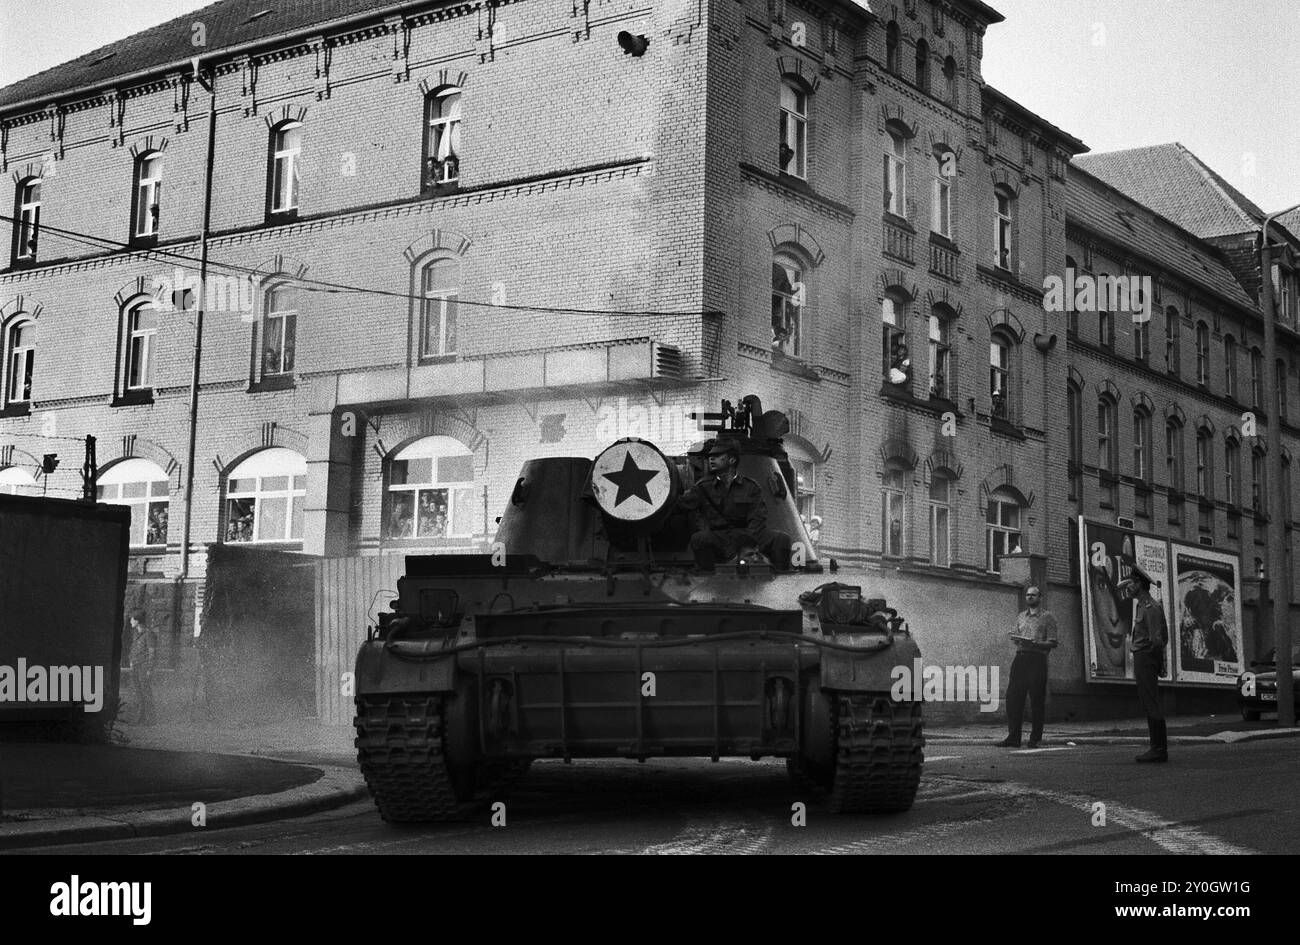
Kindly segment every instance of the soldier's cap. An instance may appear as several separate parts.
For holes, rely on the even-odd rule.
[[[1156,584],[1149,574],[1138,565],[1135,560],[1126,558],[1125,561],[1131,571],[1128,580],[1133,581],[1138,581],[1144,583],[1149,587]]]
[[[720,438],[713,441],[708,450],[706,455],[732,454],[738,457],[740,453],[739,445],[735,440],[731,439]]]

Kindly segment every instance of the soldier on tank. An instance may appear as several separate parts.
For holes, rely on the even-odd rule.
[[[734,440],[715,440],[707,455],[709,473],[682,495],[679,505],[691,513],[692,529],[690,544],[697,566],[703,571],[713,571],[719,558],[725,561],[738,556],[747,549],[756,548],[779,570],[789,569],[792,539],[787,533],[767,529],[767,512],[761,488],[756,482],[738,472],[740,449]]]

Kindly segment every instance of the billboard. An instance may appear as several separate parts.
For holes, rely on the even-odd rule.
[[[1169,558],[1169,542],[1161,537],[1110,524],[1090,521],[1081,517],[1079,525],[1079,553],[1087,674],[1087,682],[1123,682],[1134,678],[1129,644],[1135,603],[1121,586],[1131,576],[1131,563],[1136,562],[1153,580],[1151,595],[1164,608],[1168,625],[1174,626]],[[1173,680],[1171,664],[1163,680]]]
[[[1243,670],[1239,557],[1202,547],[1173,543],[1171,547],[1174,573],[1175,622],[1170,623],[1177,682],[1232,685]]]
[[[1200,546],[1188,545],[1120,526],[1087,520],[1080,516],[1078,534],[1087,682],[1122,682],[1133,679],[1132,657],[1129,646],[1135,604],[1122,586],[1131,575],[1134,562],[1152,578],[1151,595],[1164,609],[1170,637],[1166,672],[1161,681],[1205,685],[1233,685],[1243,668],[1240,590],[1240,564],[1238,556]]]

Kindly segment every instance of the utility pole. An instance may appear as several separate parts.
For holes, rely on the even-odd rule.
[[[1267,428],[1267,445],[1266,468],[1268,485],[1275,498],[1267,520],[1267,551],[1266,572],[1269,590],[1269,614],[1273,627],[1278,694],[1278,727],[1295,726],[1294,688],[1292,674],[1290,614],[1290,570],[1286,558],[1284,510],[1287,506],[1283,498],[1282,449],[1276,367],[1277,351],[1269,228],[1275,218],[1300,207],[1297,206],[1267,216],[1257,238],[1261,283],[1260,299],[1264,325],[1264,409],[1272,413]]]
[[[203,328],[208,271],[209,241],[217,124],[216,93],[216,69],[215,60],[206,76],[199,70],[199,59],[192,60],[195,81],[199,82],[209,94],[209,101],[203,211],[201,231],[199,290],[195,302],[195,331],[189,409],[188,437],[185,479],[180,568],[173,600],[173,625],[179,633],[184,583],[189,572],[199,399],[201,375]],[[179,293],[182,310],[184,305],[184,290]]]

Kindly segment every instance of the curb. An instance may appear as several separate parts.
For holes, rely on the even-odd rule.
[[[1202,736],[1168,734],[1169,743],[1184,744],[1210,743],[1215,744],[1235,744],[1270,739],[1300,737],[1300,728],[1290,730],[1228,731]],[[1148,736],[1064,734],[1045,736],[1044,743],[1050,747],[1061,747],[1067,742],[1072,742],[1076,745],[1136,745],[1148,743]],[[996,736],[980,737],[956,734],[949,735],[926,731],[925,736],[927,743],[941,743],[949,745],[994,747],[1005,735],[1000,732]]]
[[[207,804],[205,827],[192,826],[190,808],[177,809],[125,810],[103,814],[18,822],[0,825],[0,852],[28,847],[148,837],[226,828],[305,815],[338,807],[366,796],[366,787],[359,771],[339,766],[303,765],[321,771],[321,777],[309,784],[272,794],[254,795]]]

